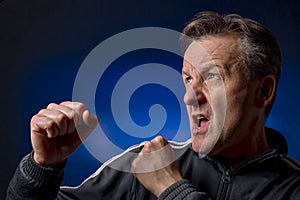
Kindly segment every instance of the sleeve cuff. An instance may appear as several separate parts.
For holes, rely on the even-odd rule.
[[[33,158],[33,153],[29,154],[22,159],[21,163],[20,168],[24,175],[29,177],[34,180],[38,182],[43,183],[55,182],[63,179],[64,172],[64,168],[66,164],[66,160],[61,166],[55,168],[42,166],[35,162]]]
[[[183,199],[193,192],[197,192],[193,185],[187,180],[183,179],[175,183],[168,188],[160,195],[158,199],[161,200],[177,200]]]

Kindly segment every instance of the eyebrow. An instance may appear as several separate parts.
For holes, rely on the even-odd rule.
[[[226,75],[229,77],[231,77],[231,71],[229,69],[229,65],[226,64],[223,66],[211,64],[210,64],[205,67],[207,68],[203,70],[204,73],[206,69],[206,72],[210,70],[210,68],[218,68],[219,73],[220,72],[223,72],[224,77]]]
[[[182,75],[190,76],[189,75],[189,74],[183,70],[182,71]]]
[[[205,65],[203,65],[203,69],[201,71],[203,72],[201,72],[198,70],[196,70],[200,73],[207,73],[210,70],[214,68],[217,68],[219,72],[225,76],[226,73],[229,78],[231,75],[231,73],[229,69],[229,65],[226,65],[222,66],[211,63]],[[183,70],[182,71],[182,75],[189,76],[191,75],[187,72]]]

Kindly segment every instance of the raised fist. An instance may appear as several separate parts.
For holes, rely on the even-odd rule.
[[[98,119],[86,109],[85,105],[79,102],[63,102],[59,104],[52,103],[48,105],[46,109],[42,109],[37,114],[32,117],[30,125],[31,129],[31,140],[34,152],[34,160],[38,163],[44,166],[58,166],[72,153],[76,150],[83,140],[87,138],[88,136],[98,124]]]

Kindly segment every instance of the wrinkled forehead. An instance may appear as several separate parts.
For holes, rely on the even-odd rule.
[[[201,71],[202,68],[206,68],[209,66],[214,66],[215,64],[213,60],[205,47],[198,41],[196,41],[194,40],[188,47],[185,52],[184,55],[184,66],[194,67]]]

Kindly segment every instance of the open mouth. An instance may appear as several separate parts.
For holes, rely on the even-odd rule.
[[[209,120],[203,116],[197,116],[196,118],[198,122],[197,123],[198,127],[204,127],[205,124],[206,126],[206,124]]]
[[[193,134],[203,134],[207,132],[208,127],[209,119],[202,115],[198,115],[193,117],[193,126],[192,130]]]

